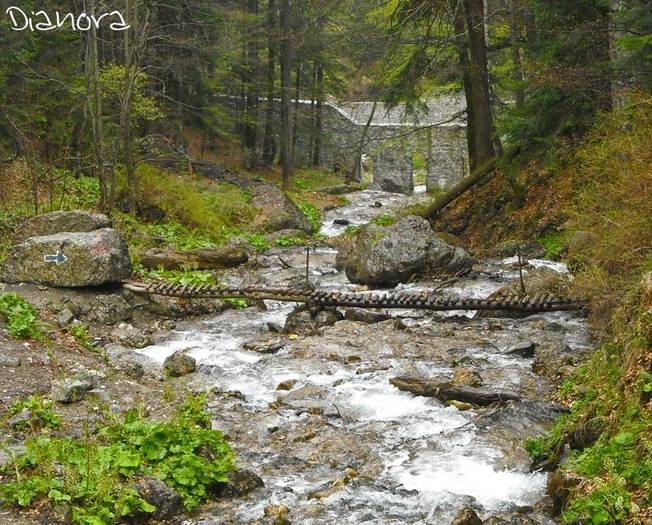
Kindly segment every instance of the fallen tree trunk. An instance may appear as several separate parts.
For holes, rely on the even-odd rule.
[[[418,396],[429,397],[433,397],[442,401],[448,401],[455,400],[482,406],[486,406],[498,402],[503,402],[511,400],[520,400],[519,396],[513,394],[502,392],[496,392],[485,389],[462,385],[456,385],[449,383],[443,383],[432,379],[404,376],[390,379],[390,383],[401,391],[408,391]]]
[[[500,158],[494,157],[475,169],[471,174],[460,181],[443,195],[438,198],[426,208],[418,214],[427,219],[435,218],[439,212],[460,196],[476,185],[481,182],[491,173],[495,170],[499,163]],[[511,159],[519,153],[520,148],[515,147],[505,151],[503,159],[507,160]]]
[[[222,247],[220,248],[202,248],[186,251],[166,251],[158,249],[151,249],[141,256],[141,262],[144,267],[150,269],[162,268],[168,270],[177,270],[190,268],[200,270],[206,270],[225,269],[235,267],[248,262],[248,256],[245,251],[240,248],[234,247]]]

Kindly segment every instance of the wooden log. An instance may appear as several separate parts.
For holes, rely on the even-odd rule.
[[[510,393],[493,391],[488,389],[461,385],[456,385],[431,379],[405,376],[390,379],[390,383],[400,390],[410,392],[418,396],[429,397],[433,397],[441,401],[448,401],[455,400],[470,403],[481,406],[486,406],[498,402],[503,402],[511,400],[520,400],[519,396]]]
[[[160,268],[168,270],[176,270],[184,267],[202,270],[223,269],[235,267],[248,262],[248,256],[245,251],[240,248],[230,247],[224,247],[220,248],[201,248],[185,251],[177,251],[171,250],[165,251],[158,249],[151,249],[141,256],[141,262],[145,268],[155,269]]]

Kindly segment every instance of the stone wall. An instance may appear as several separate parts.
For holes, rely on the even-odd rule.
[[[387,111],[379,104],[364,141],[362,155],[369,160],[372,167],[372,188],[410,194],[414,189],[413,157],[417,155],[426,161],[426,184],[428,191],[448,188],[461,179],[467,172],[466,134],[464,122],[450,118],[460,108],[458,100],[447,99],[432,105],[432,111],[419,121],[408,118],[399,110]],[[336,171],[349,172],[353,170],[358,180],[362,179],[362,160],[358,154],[360,142],[370,115],[372,103],[356,103],[340,105],[328,100],[323,106],[320,154],[320,165]],[[310,165],[315,142],[312,104],[308,101],[300,101],[292,105],[298,109],[296,113],[297,132],[294,143],[294,156],[296,165]],[[220,97],[226,107],[232,111],[235,99],[227,97]],[[260,122],[264,124],[264,109],[265,101],[261,100]],[[276,122],[280,122],[280,105],[277,100],[275,110],[279,116]],[[262,129],[258,145],[262,148]],[[295,116],[293,110],[291,117],[294,122]]]

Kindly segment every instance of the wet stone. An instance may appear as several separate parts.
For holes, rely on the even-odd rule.
[[[197,367],[196,360],[182,351],[178,351],[166,358],[163,364],[163,369],[166,375],[170,377],[180,377],[195,372]]]
[[[532,358],[535,354],[536,344],[530,341],[526,342],[522,342],[507,349],[505,353],[509,355],[512,355],[525,358]]]

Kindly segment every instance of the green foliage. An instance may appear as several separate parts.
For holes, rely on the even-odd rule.
[[[156,120],[164,116],[155,99],[147,94],[146,88],[149,81],[147,75],[143,72],[139,72],[131,83],[131,96],[132,112],[134,117],[149,121]],[[127,91],[124,66],[115,64],[112,64],[105,67],[100,74],[100,89],[104,98],[123,104],[126,99]]]
[[[358,225],[348,225],[345,230],[344,234],[347,236],[354,236],[358,234],[362,228],[362,226]]]
[[[87,328],[82,324],[72,324],[68,329],[69,332],[82,347],[92,352],[96,352],[98,350],[93,340],[88,333]]]
[[[218,183],[192,174],[176,174],[160,170],[152,166],[144,164],[137,169],[138,186],[137,207],[143,210],[152,210],[163,214],[168,225],[174,225],[178,232],[162,232],[174,234],[180,242],[179,249],[187,249],[215,244],[222,244],[239,228],[247,225],[258,215],[258,209],[251,204],[251,195],[236,185]],[[125,198],[128,186],[124,174],[119,177],[120,195]],[[178,238],[181,228],[191,233],[190,238]],[[198,242],[191,242],[194,237]]]
[[[42,428],[59,429],[61,422],[59,414],[54,409],[54,404],[52,400],[39,396],[32,396],[27,399],[17,401],[11,405],[10,410],[12,416],[21,412],[25,409],[29,410],[32,416],[29,421],[22,421],[13,426],[16,430],[22,430],[29,428],[32,430],[37,430]]]
[[[158,477],[180,494],[187,510],[192,510],[207,498],[209,490],[218,484],[228,481],[228,475],[234,468],[234,455],[220,432],[210,429],[210,417],[204,409],[204,397],[189,397],[168,422],[146,421],[138,411],[128,412],[121,421],[116,419],[101,427],[94,435],[87,434],[83,440],[67,438],[33,437],[26,442],[26,452],[17,459],[15,467],[18,473],[15,479],[0,486],[0,492],[9,504],[28,507],[45,498],[53,504],[68,502],[72,507],[72,522],[79,525],[111,525],[124,519],[154,512],[156,508],[142,499],[133,486],[134,480],[145,475]]]
[[[343,183],[344,179],[342,175],[331,170],[327,170],[307,167],[297,169],[292,179],[292,190],[300,192],[312,192],[317,191],[321,188],[338,185]]]
[[[240,310],[244,309],[249,308],[249,304],[245,299],[237,298],[227,298],[223,300],[223,302],[231,306],[235,309]]]
[[[565,249],[566,248],[567,236],[566,232],[557,232],[546,235],[538,240],[544,247],[546,251],[546,257],[553,260],[558,259]]]
[[[37,320],[37,312],[35,308],[17,294],[13,293],[0,294],[0,314],[7,323],[9,332],[11,336],[22,339],[27,339],[31,338],[39,340],[44,339],[41,329]]]
[[[277,238],[275,242],[277,246],[283,247],[302,246],[307,244],[307,240],[305,238],[297,237],[282,236]]]
[[[191,230],[185,226],[176,222],[171,223],[166,223],[151,225],[145,228],[150,234],[161,238],[172,248],[180,250],[190,250],[198,248],[211,248],[217,245],[205,234],[200,233],[196,230]]]
[[[310,221],[313,227],[313,230],[315,234],[319,232],[321,228],[321,224],[322,220],[321,212],[313,205],[307,202],[297,202],[297,205],[301,211]]]
[[[270,245],[268,241],[262,235],[258,234],[245,234],[245,236],[256,251],[260,253],[265,251],[269,249]]]
[[[372,223],[377,225],[380,226],[389,226],[395,223],[397,219],[393,216],[389,214],[383,214],[383,215],[376,217],[372,220]]]

